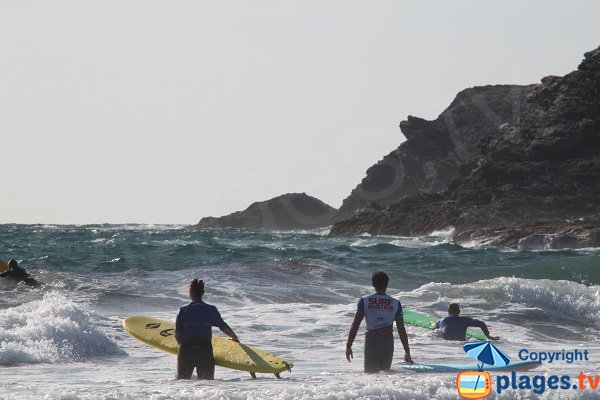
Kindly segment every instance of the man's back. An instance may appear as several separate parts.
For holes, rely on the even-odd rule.
[[[368,331],[374,331],[382,328],[389,327],[391,328],[395,320],[403,316],[401,303],[396,299],[386,294],[378,293],[374,293],[359,300],[357,307],[357,311],[365,315]]]
[[[183,332],[183,337],[203,337],[212,338],[211,327],[214,326],[220,327],[224,326],[224,322],[219,312],[215,306],[207,304],[200,300],[195,300],[188,304],[180,307],[180,309],[176,319],[176,330]]]
[[[469,317],[463,317],[456,315],[450,315],[436,322],[435,327],[441,330],[442,334],[446,340],[459,340],[464,341],[466,338],[466,332],[468,327],[473,326],[479,326],[479,321]]]

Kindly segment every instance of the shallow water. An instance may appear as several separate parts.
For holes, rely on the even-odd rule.
[[[573,251],[509,251],[485,248],[465,248],[451,244],[447,233],[418,238],[380,237],[329,237],[322,232],[257,232],[237,230],[197,231],[178,226],[104,225],[76,226],[0,225],[0,259],[15,258],[43,284],[38,290],[8,281],[0,280],[0,399],[260,399],[355,399],[359,398],[420,399],[457,399],[456,374],[419,375],[401,370],[402,354],[399,339],[392,371],[375,375],[362,374],[362,341],[356,339],[354,363],[345,361],[344,343],[359,297],[370,293],[370,276],[373,270],[383,267],[391,277],[389,293],[399,298],[405,308],[443,317],[448,302],[461,302],[463,314],[483,319],[501,339],[497,344],[516,361],[520,348],[534,351],[589,350],[590,361],[569,363],[557,360],[525,375],[571,375],[574,383],[579,372],[600,375],[600,250],[592,249]],[[282,356],[295,364],[292,374],[284,373],[282,381],[265,374],[254,380],[246,373],[217,367],[215,382],[175,381],[175,357],[142,344],[127,335],[121,327],[122,318],[139,314],[173,320],[178,306],[186,302],[186,284],[197,275],[207,283],[206,301],[217,305],[225,319],[244,342]],[[407,327],[413,356],[416,363],[471,363],[459,343],[443,342],[434,332],[414,327]],[[490,398],[510,399],[515,398],[600,398],[599,390],[545,390],[542,394],[512,388]]]

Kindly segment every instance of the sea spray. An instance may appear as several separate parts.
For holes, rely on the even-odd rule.
[[[511,277],[500,277],[492,279],[479,281],[467,284],[433,283],[426,284],[409,294],[412,298],[417,295],[423,298],[433,298],[437,295],[439,300],[448,302],[467,297],[478,297],[489,302],[492,299],[499,303],[505,302],[517,303],[559,313],[565,316],[578,318],[600,327],[600,286],[587,286],[583,284],[565,280],[531,279],[526,279]]]
[[[44,295],[43,299],[34,301],[0,311],[0,365],[10,365],[26,363],[56,363],[80,361],[103,355],[124,353],[96,324],[97,316],[58,292],[51,292]]]

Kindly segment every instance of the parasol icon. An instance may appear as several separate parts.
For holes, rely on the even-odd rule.
[[[471,357],[478,360],[482,363],[479,369],[482,370],[484,364],[495,366],[507,366],[510,362],[510,358],[496,346],[488,341],[483,342],[468,342],[463,345],[464,351]]]
[[[468,342],[463,345],[464,351],[471,357],[481,362],[478,366],[479,371],[483,371],[484,364],[495,366],[507,366],[510,362],[510,358],[497,347],[488,341],[483,342]],[[480,377],[478,375],[475,385],[476,388]]]

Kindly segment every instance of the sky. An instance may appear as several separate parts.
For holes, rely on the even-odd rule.
[[[265,0],[161,0],[0,0],[0,147],[4,164],[0,174],[0,223],[90,224],[95,223],[142,223],[195,224],[202,216],[219,216],[243,209],[252,203],[290,192],[305,192],[337,207],[365,175],[366,169],[396,148],[404,139],[397,125],[409,115],[435,120],[462,88],[491,84],[532,84],[547,75],[563,75],[577,68],[585,52],[600,46],[600,1],[507,0],[501,1]]]

